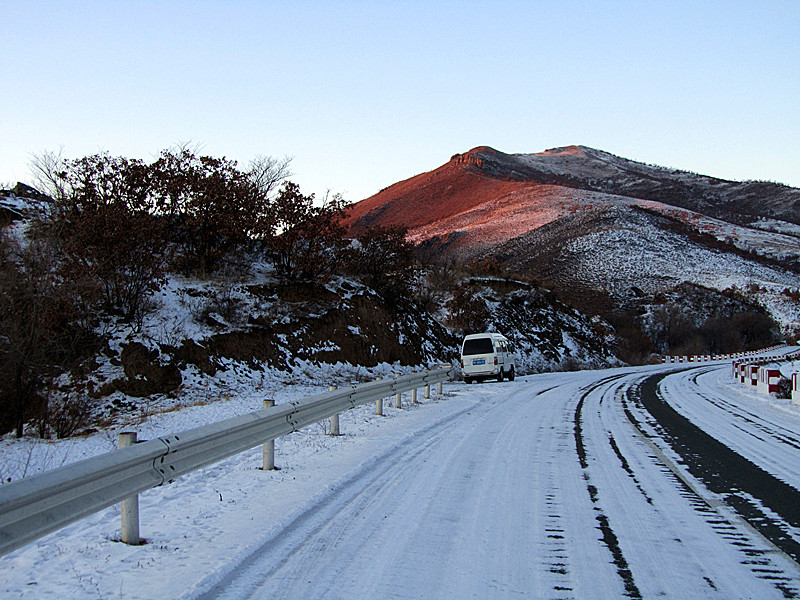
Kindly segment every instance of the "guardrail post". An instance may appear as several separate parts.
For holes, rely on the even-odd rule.
[[[442,395],[443,391],[443,381],[442,383],[441,381],[437,383],[437,393],[438,395]]]
[[[424,398],[426,399],[430,399],[431,390],[430,389],[430,383],[425,384],[424,393]]]
[[[394,404],[395,408],[400,409],[402,409],[402,393],[398,391],[395,395],[395,400]],[[397,374],[394,375],[395,379],[399,378]]]
[[[139,513],[138,494],[130,497],[124,500],[120,503],[121,515],[121,542],[131,545],[140,545],[142,542],[140,537],[139,522]],[[137,441],[137,432],[123,432],[119,434],[119,449],[134,445]]]
[[[264,443],[262,453],[263,457],[262,461],[262,470],[266,471],[269,470],[275,470],[275,463],[274,459],[275,453],[274,439]],[[275,399],[265,399],[263,402],[263,409],[274,407],[275,403]]]
[[[376,405],[375,414],[381,416],[383,416],[383,397],[376,399]],[[376,381],[378,381],[382,379],[382,377],[376,377]]]
[[[411,391],[411,403],[413,404],[417,404],[417,397],[418,389],[414,387]]]
[[[330,417],[330,436],[340,436],[339,412]],[[332,391],[336,389],[336,386],[329,386],[329,391]]]

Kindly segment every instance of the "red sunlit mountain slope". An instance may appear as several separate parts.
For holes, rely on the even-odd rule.
[[[798,286],[800,247],[800,189],[767,182],[735,182],[636,162],[584,146],[570,146],[533,154],[508,154],[483,146],[454,156],[443,166],[390,186],[352,207],[347,223],[353,236],[372,226],[405,225],[411,240],[425,244],[435,253],[451,253],[466,259],[494,257],[513,271],[534,277],[556,290],[620,299],[634,289],[653,294],[687,281],[718,289],[759,283],[774,286]]]

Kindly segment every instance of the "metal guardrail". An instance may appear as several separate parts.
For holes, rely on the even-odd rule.
[[[448,366],[424,372],[370,382],[339,389],[188,430],[184,432],[143,442],[8,484],[0,486],[0,555],[4,555],[47,534],[146,490],[169,482],[179,477],[344,411],[381,398],[445,381],[451,378],[452,367]]]
[[[680,363],[694,363],[724,360],[736,360],[759,356],[765,353],[789,346],[783,343],[757,350],[727,354],[705,355],[662,355],[661,358],[663,364]]]

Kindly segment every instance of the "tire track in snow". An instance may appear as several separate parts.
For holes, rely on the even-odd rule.
[[[321,548],[308,548],[306,541],[330,526],[334,516],[345,509],[356,517],[366,504],[372,502],[380,489],[388,487],[408,469],[409,460],[434,445],[438,440],[438,436],[455,420],[476,407],[470,406],[417,432],[417,436],[407,437],[367,463],[331,488],[331,493],[311,505],[257,549],[232,572],[208,586],[202,585],[200,593],[191,597],[199,599],[226,598],[250,598],[257,592],[259,586],[297,556],[305,556]],[[293,567],[291,571],[295,577],[300,573]],[[332,581],[320,585],[333,585]],[[264,559],[273,556],[273,561]],[[314,563],[307,562],[308,567]]]
[[[776,556],[775,551],[761,536],[727,508],[707,499],[708,494],[699,493],[694,482],[688,483],[680,469],[644,434],[626,402],[626,395],[640,383],[633,378],[616,387],[614,402],[604,404],[602,396],[597,405],[599,418],[604,424],[599,428],[595,425],[587,435],[596,437],[603,432],[608,438],[608,447],[614,452],[593,458],[593,470],[599,468],[601,489],[612,482],[613,472],[608,467],[613,455],[632,484],[627,493],[639,492],[645,503],[629,496],[624,512],[630,522],[615,520],[623,546],[632,553],[631,571],[642,575],[643,597],[674,592],[677,588],[655,582],[651,566],[658,563],[660,552],[682,553],[689,562],[679,572],[683,574],[680,586],[685,597],[707,597],[766,597],[755,587],[732,587],[727,573],[720,569],[719,557],[725,554],[712,546],[697,546],[695,542],[700,531],[688,513],[679,512],[669,497],[674,494],[684,499],[686,508],[694,512],[700,520],[708,525],[710,533],[725,541],[731,553],[729,560],[736,560],[756,577],[774,588],[784,597],[797,597],[797,576],[788,575],[794,565],[788,556]],[[631,438],[615,425],[624,423],[632,427],[638,436]],[[656,467],[661,474],[661,484],[647,468],[647,462]],[[614,487],[610,487],[604,500],[614,502]],[[647,426],[658,428],[651,416]],[[645,530],[640,527],[642,523],[651,523]],[[700,581],[705,581],[707,588],[703,591]],[[619,519],[620,515],[612,512],[613,519]],[[736,558],[735,554],[744,554],[744,559]],[[605,391],[603,397],[610,396],[610,389]],[[650,450],[643,454],[637,447]],[[650,528],[656,526],[658,533]]]
[[[544,530],[546,537],[543,561],[543,566],[546,570],[546,586],[555,594],[554,598],[562,599],[575,598],[575,584],[573,580],[574,572],[570,550],[568,546],[569,524],[565,522],[564,516],[566,512],[562,497],[562,491],[556,480],[558,465],[554,457],[566,454],[570,450],[568,430],[563,430],[556,434],[557,439],[545,465],[537,464],[538,468],[546,469],[547,492],[544,496],[545,509],[544,518]],[[559,387],[554,386],[539,391],[535,396],[539,397]]]
[[[649,376],[635,383],[627,390],[627,399],[643,409],[654,421],[654,430],[659,430],[658,437],[682,458],[687,471],[712,492],[723,498],[723,507],[734,512],[747,528],[773,547],[790,562],[797,566],[800,558],[800,544],[792,535],[800,523],[800,493],[793,488],[735,452],[709,435],[669,405],[658,390],[661,383],[670,373]],[[741,563],[749,566],[758,578],[771,581],[786,599],[800,596],[795,579],[769,559],[775,550],[756,547],[740,528],[725,517],[718,501],[708,498],[690,484],[677,465],[660,452],[659,460],[667,466],[675,480],[684,490],[684,494],[698,511],[706,515],[707,521],[717,533],[747,556]],[[626,403],[623,409],[630,422],[658,453],[658,446],[654,444]]]
[[[585,399],[594,391],[623,377],[623,374],[603,379],[584,389],[574,412],[574,434],[577,453],[592,504],[602,541],[611,553],[613,562],[622,581],[625,589],[625,596],[636,599],[641,599],[642,595],[634,580],[633,575],[620,547],[619,540],[610,525],[607,517],[599,506],[597,488],[592,484],[588,469],[587,454],[583,438],[582,419],[582,412]]]
[[[262,547],[206,597],[237,598],[292,595],[313,598],[381,597],[416,598],[424,588],[426,597],[462,598],[477,594],[487,598],[526,597],[538,597],[575,599],[586,586],[585,574],[576,577],[569,567],[574,538],[583,539],[588,535],[573,519],[560,520],[573,512],[558,505],[565,498],[558,484],[548,490],[548,482],[562,482],[561,459],[555,451],[559,434],[565,436],[567,448],[570,434],[563,401],[544,405],[547,424],[542,426],[540,412],[532,401],[537,392],[507,384],[487,384],[488,397],[436,427],[421,432],[388,450],[316,503]],[[581,543],[581,556],[588,552]],[[595,554],[604,550],[597,543]]]
[[[638,429],[642,437],[654,451],[652,459],[660,465],[665,476],[675,484],[680,494],[699,515],[707,522],[714,532],[729,543],[746,557],[739,562],[749,568],[758,578],[772,580],[776,583],[776,587],[784,597],[791,598],[797,597],[796,580],[786,574],[780,567],[776,567],[770,557],[776,551],[770,546],[759,546],[753,543],[753,538],[742,531],[743,527],[761,541],[767,541],[743,519],[729,518],[731,511],[720,502],[710,498],[694,487],[674,462],[667,458],[640,428],[640,424],[632,415],[628,414],[629,422]],[[719,586],[707,575],[705,579],[711,588],[716,590]],[[786,562],[791,563],[791,558],[786,557]]]
[[[701,376],[714,371],[716,369],[698,369],[698,373],[692,373],[689,380],[698,386],[697,396],[702,398],[712,405],[728,413],[750,425],[768,437],[796,449],[800,449],[800,438],[795,431],[785,428],[781,424],[764,420],[763,416],[749,411],[721,397],[712,397],[701,392],[697,379]],[[743,432],[755,437],[754,432],[742,427],[737,428]]]
[[[544,531],[544,536],[541,563],[543,584],[541,589],[549,589],[552,593],[548,597],[554,600],[572,600],[580,596],[580,590],[585,587],[575,580],[577,571],[571,546],[575,543],[576,534],[573,523],[566,517],[571,510],[564,506],[570,491],[565,491],[560,480],[565,474],[561,472],[559,458],[565,456],[575,450],[571,444],[572,435],[567,422],[549,426],[556,437],[541,436],[536,445],[548,460],[536,462],[537,473],[541,473],[547,491],[542,498],[544,505],[542,510]],[[559,390],[559,386],[553,386],[542,390],[535,395],[538,397],[554,390]],[[556,392],[557,401],[562,401]]]

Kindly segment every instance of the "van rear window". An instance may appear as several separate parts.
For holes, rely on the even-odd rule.
[[[465,340],[462,353],[464,355],[487,354],[493,353],[494,350],[491,338],[477,338]]]

